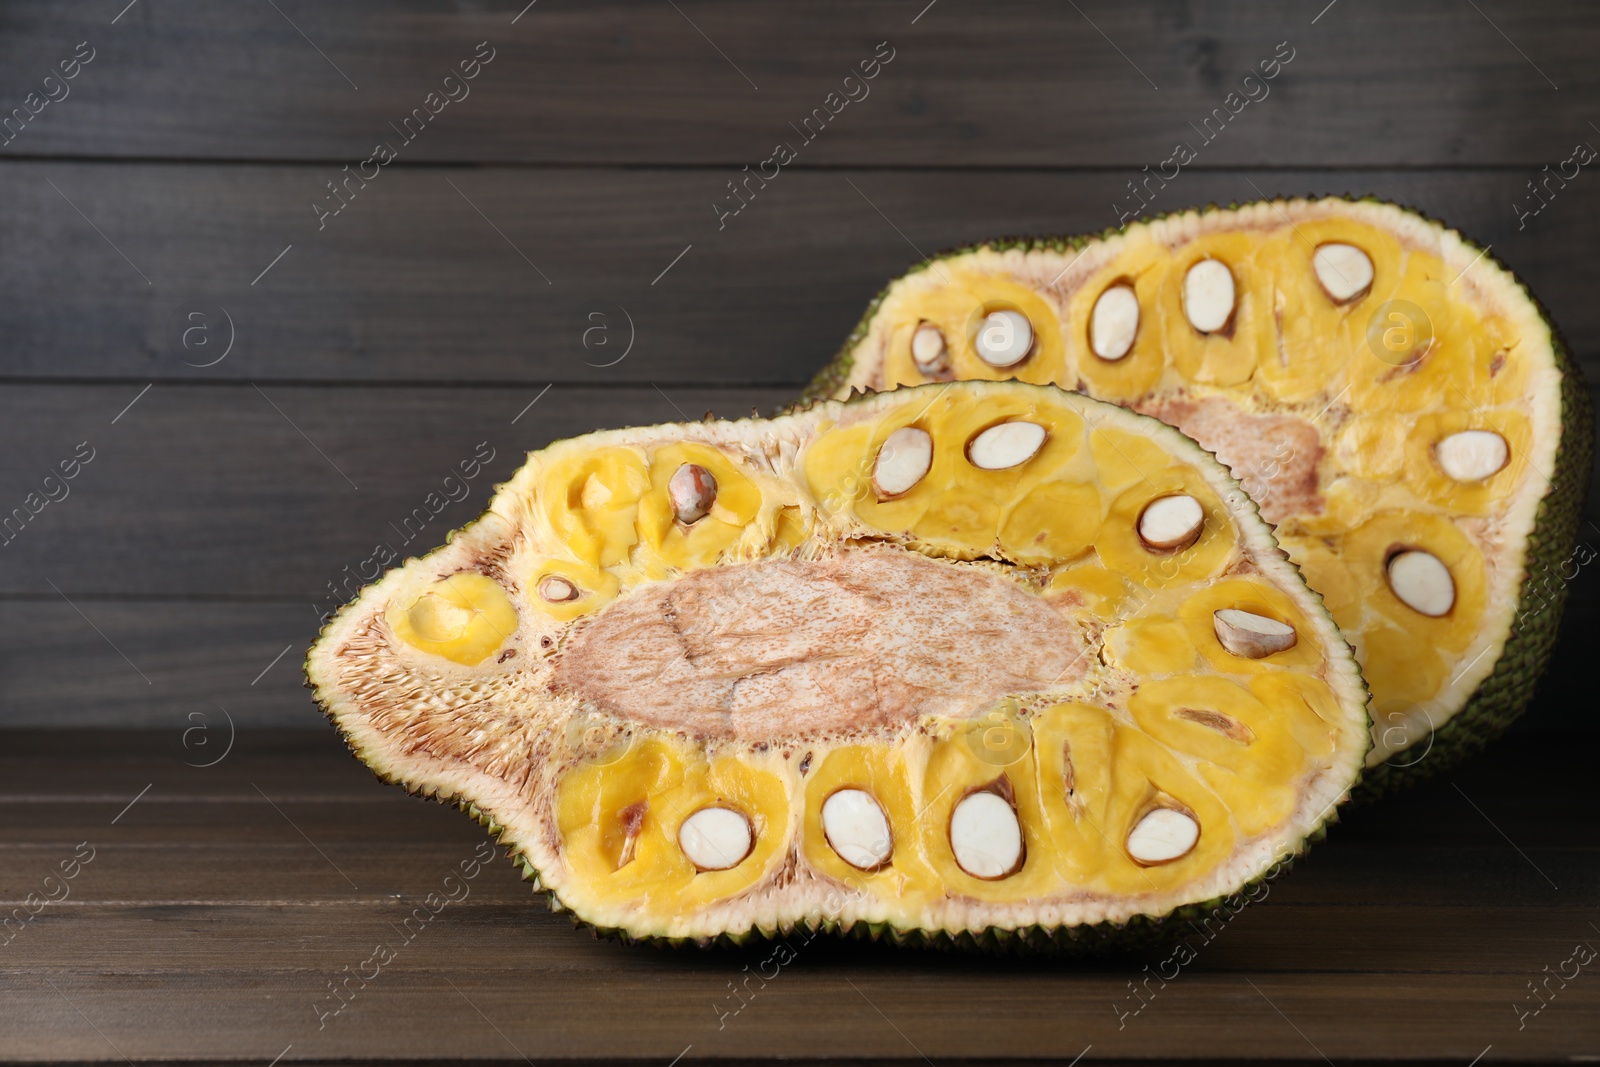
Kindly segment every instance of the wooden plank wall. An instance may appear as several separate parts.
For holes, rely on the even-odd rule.
[[[422,550],[474,515],[524,450],[590,428],[775,408],[835,350],[877,288],[927,252],[999,234],[1090,231],[1116,224],[1128,181],[1162,159],[1260,63],[1280,59],[1268,96],[1248,105],[1151,206],[1159,211],[1278,194],[1357,193],[1396,199],[1455,224],[1519,272],[1554,314],[1594,382],[1600,379],[1600,302],[1594,300],[1600,181],[1584,170],[1532,215],[1526,184],[1600,136],[1592,121],[1600,22],[1578,2],[1201,2],[1040,4],[910,0],[790,5],[734,0],[681,2],[246,3],[17,1],[0,6],[0,116],[22,107],[0,139],[0,511],[10,511],[64,461],[92,454],[58,499],[0,548],[0,725],[185,727],[190,714],[224,708],[244,727],[316,725],[297,667],[333,591],[467,457],[493,450],[468,498],[444,506],[412,546]],[[1575,694],[1600,588],[1581,572],[1557,664],[1525,730],[1595,729]],[[798,157],[733,216],[725,187],[785,140]],[[808,142],[794,129],[835,91],[857,95]],[[388,140],[395,159],[330,193]],[[420,107],[428,120],[408,141],[395,128]]]

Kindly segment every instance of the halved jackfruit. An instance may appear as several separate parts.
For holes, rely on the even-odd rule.
[[[1373,694],[1374,741],[1364,793],[1434,773],[1490,742],[1525,707],[1554,643],[1589,466],[1593,429],[1588,394],[1560,339],[1528,292],[1490,256],[1428,219],[1389,204],[1328,199],[1266,202],[1180,214],[1089,237],[988,244],[940,256],[890,284],[807,396],[838,396],[944,380],[1010,378],[1061,385],[1162,418],[1213,451],[1238,476],[1357,650]]]
[[[808,925],[886,931],[901,939],[1013,938],[1070,943],[1212,900],[1273,872],[1314,838],[1357,777],[1369,742],[1365,690],[1351,651],[1236,482],[1194,442],[1155,420],[1055,388],[966,382],[830,403],[768,421],[709,422],[594,433],[534,452],[481,518],[435,552],[392,571],[336,616],[311,652],[307,669],[318,698],[359,756],[386,780],[471,807],[577,917],[628,936],[703,941]]]

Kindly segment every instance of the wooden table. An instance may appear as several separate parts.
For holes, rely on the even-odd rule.
[[[1532,214],[1527,183],[1600,136],[1600,18],[1578,0],[1220,0],[1143,3],[928,0],[499,0],[312,3],[308,0],[10,0],[0,6],[0,241],[0,515],[11,515],[65,458],[92,453],[67,494],[0,539],[0,914],[63,891],[0,950],[0,1057],[58,1061],[419,1062],[807,1058],[933,1062],[1003,1058],[1492,1062],[1600,1056],[1599,979],[1585,970],[1519,1031],[1515,1010],[1598,924],[1592,657],[1600,594],[1589,566],[1574,579],[1565,635],[1538,702],[1496,761],[1352,818],[1265,902],[1235,919],[1144,1007],[1130,986],[1161,953],[1070,964],[928,955],[814,940],[734,1016],[729,986],[762,969],[767,950],[681,954],[598,942],[541,908],[503,862],[489,865],[326,1025],[330,984],[363,964],[483,838],[465,818],[379,786],[341,752],[303,690],[296,665],[346,580],[383,540],[420,552],[472,518],[526,450],[593,428],[771,409],[787,402],[842,341],[877,288],[929,252],[1003,234],[1092,232],[1115,224],[1137,180],[1271,57],[1291,54],[1266,97],[1242,109],[1146,213],[1273,195],[1353,192],[1400,200],[1451,222],[1521,273],[1561,325],[1592,381],[1600,351],[1600,178],[1585,169]],[[729,189],[821,107],[827,124],[733,216]],[[492,452],[466,497],[435,508],[412,544],[398,532],[458,462]],[[844,78],[883,55],[868,95]],[[380,140],[397,145],[393,161],[369,165]],[[832,115],[834,91],[862,96]]]
[[[547,908],[499,855],[467,878],[487,839],[466,815],[378,783],[326,732],[241,732],[227,756],[210,768],[228,741],[221,723],[183,748],[180,735],[32,731],[15,735],[0,762],[0,901],[57,895],[0,950],[0,1054],[21,1059],[291,1062],[638,1062],[772,1057],[908,1063],[1056,1058],[1089,1062],[1429,1062],[1578,1061],[1600,1050],[1600,959],[1581,970],[1571,959],[1578,943],[1600,946],[1600,852],[1592,826],[1592,757],[1574,747],[1529,741],[1389,803],[1354,812],[1259,904],[1187,935],[1196,958],[1180,969],[1165,950],[1078,961],[971,957],[791,935],[792,962],[778,968],[770,945],[718,951],[668,950],[599,940]],[[1550,979],[1543,1009],[1528,987],[1564,970],[1572,979]],[[46,878],[77,856],[76,877],[47,886]],[[379,944],[393,952],[386,965],[372,963]]]

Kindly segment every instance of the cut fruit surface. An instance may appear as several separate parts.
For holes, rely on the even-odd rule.
[[[336,616],[312,651],[307,668],[317,696],[357,753],[383,777],[472,808],[577,917],[630,936],[702,941],[809,925],[890,929],[901,939],[1010,938],[1028,944],[1074,945],[1217,899],[1273,872],[1315,837],[1357,777],[1369,743],[1364,690],[1351,650],[1228,471],[1192,441],[1154,419],[1047,386],[968,381],[827,403],[782,418],[662,426],[591,434],[533,453],[480,519],[435,552],[392,571]],[[1181,502],[1164,548],[1151,547],[1138,525],[1156,500]],[[1214,619],[1233,618],[1249,653]]]
[[[908,327],[926,323],[948,341],[939,380],[1004,377],[1053,383],[1150,414],[1181,429],[1231,467],[1356,648],[1374,695],[1374,744],[1365,788],[1374,792],[1433,773],[1486,744],[1525,707],[1554,642],[1589,464],[1593,429],[1587,391],[1558,337],[1531,296],[1494,258],[1433,221],[1388,204],[1329,199],[1266,202],[1169,216],[1096,237],[998,243],[953,252],[892,282],[807,396],[841,396],[929,382],[907,352]],[[1035,352],[1008,370],[964,344],[963,324],[981,320],[999,303],[1027,310]],[[1192,534],[1193,511],[1173,494],[1137,517],[1137,535],[1150,548],[1181,543]]]

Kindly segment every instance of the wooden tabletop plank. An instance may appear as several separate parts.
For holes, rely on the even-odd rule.
[[[445,957],[471,959],[473,973],[527,985],[574,972],[582,982],[654,975],[712,975],[759,964],[773,949],[764,943],[737,950],[661,950],[600,939],[529,897],[507,870],[504,891],[485,875],[451,892],[468,897],[423,920],[414,913],[429,892],[444,892],[441,875],[420,878],[397,898],[306,904],[260,901],[67,902],[50,906],[5,947],[7,968],[55,977],[79,975],[84,966],[73,946],[95,944],[95,963],[123,974],[174,977],[204,973],[229,983],[247,974],[279,976],[287,981],[318,971],[318,961],[359,962],[410,917],[412,946],[439,944]],[[1378,904],[1296,906],[1270,901],[1247,909],[1228,922],[1189,932],[1203,971],[1218,974],[1409,974],[1510,976],[1503,986],[1512,991],[1550,962],[1564,960],[1576,941],[1596,941],[1588,907],[1411,906]],[[808,958],[834,966],[869,967],[879,975],[954,974],[1003,981],[1020,974],[1048,977],[1071,971],[1108,976],[1159,972],[1171,949],[1151,948],[1074,961],[958,956],[818,936],[807,944]]]
[[[471,161],[757,165],[783,140],[796,150],[794,165],[1155,166],[1185,139],[1201,150],[1201,165],[1425,165],[1554,163],[1587,136],[1600,30],[1582,5],[1550,0],[1477,9],[1442,0],[1361,8],[1237,1],[1148,9],[1124,5],[928,4],[923,0],[791,5],[703,0],[684,5],[503,0],[469,7],[365,2],[218,7],[197,1],[138,5],[115,19],[98,7],[31,0],[6,4],[0,51],[7,100],[19,102],[49,74],[80,50],[94,57],[2,151],[144,158],[320,159],[357,164],[386,138],[407,162]],[[408,145],[390,125],[424,107],[435,111]],[[494,58],[466,83],[444,80],[479,53]],[[1196,129],[1216,108],[1228,116],[1209,144]],[[861,63],[891,57],[863,82]],[[250,41],[249,63],[239,61],[240,40]]]
[[[813,171],[787,176],[721,223],[711,204],[724,191],[724,172],[700,169],[411,168],[384,175],[320,228],[310,205],[332,173],[323,165],[101,164],[1,161],[0,266],[0,378],[117,379],[140,387],[153,380],[312,381],[548,384],[752,383],[797,389],[836,352],[876,292],[928,253],[1006,235],[1095,233],[1117,224],[1127,176],[1119,172]],[[1590,298],[1591,248],[1600,245],[1600,182],[1574,181],[1538,215],[1520,222],[1512,205],[1526,194],[1524,171],[1280,170],[1187,172],[1158,195],[1149,214],[1274,195],[1371,194],[1414,206],[1461,229],[1521,273],[1585,360],[1600,355],[1600,304]]]
[[[20,1057],[205,1059],[242,1054],[261,1063],[290,1048],[287,1058],[338,1056],[385,1062],[464,1056],[535,1062],[599,1056],[663,1064],[691,1050],[700,1057],[758,1057],[783,1048],[787,1058],[958,1059],[1071,1058],[1093,1045],[1097,1061],[1164,1056],[1183,1048],[1185,1060],[1263,1058],[1287,1062],[1409,1059],[1466,1063],[1493,1044],[1507,1060],[1556,1059],[1579,1054],[1600,1039],[1600,991],[1576,982],[1519,1031],[1514,1005],[1528,995],[1517,975],[1208,972],[1200,961],[1142,1002],[1128,990],[1142,970],[1012,969],[1004,975],[923,966],[884,973],[874,959],[812,960],[801,944],[794,961],[764,984],[752,977],[743,1002],[734,993],[765,961],[702,960],[700,970],[650,973],[597,970],[478,972],[441,925],[439,937],[405,946],[392,965],[356,992],[340,1013],[328,985],[371,957],[371,945],[307,972],[132,973],[97,967],[0,976],[10,1015],[0,1053]]]

